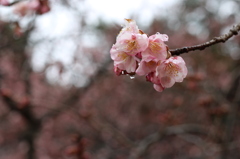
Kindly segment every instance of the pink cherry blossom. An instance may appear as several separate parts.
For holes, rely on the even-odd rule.
[[[156,33],[156,34],[149,37],[149,41],[148,48],[144,51],[142,53],[142,57],[144,61],[149,61],[156,60],[154,61],[165,60],[167,57],[167,47],[164,41],[168,41],[168,36],[165,34]]]
[[[173,86],[175,82],[182,82],[185,77],[186,77],[187,73],[187,69],[184,60],[179,56],[175,56],[177,57],[172,57],[162,62],[156,69],[156,75],[161,82],[162,86],[168,88]]]
[[[125,52],[121,51],[118,51],[115,46],[114,44],[112,48],[110,51],[111,57],[113,61],[114,59],[114,66],[118,68],[117,70],[120,71],[118,70],[125,71],[125,69],[127,73],[131,73],[136,71],[137,63],[136,58],[132,56],[131,56]],[[119,72],[114,71],[117,73]]]
[[[134,56],[140,52],[144,51],[148,46],[148,38],[146,34],[145,34],[140,30],[138,28],[135,21],[130,19],[125,19],[125,25],[121,31],[120,32],[116,39],[116,46],[115,46],[117,50],[125,52],[130,55]]]
[[[119,51],[123,51],[133,56],[140,52],[145,50],[148,46],[148,38],[146,34],[134,33],[128,32],[126,32],[117,38],[116,47]]]
[[[153,72],[155,71],[158,64],[158,62],[154,61],[144,61],[142,60],[139,64],[139,66],[136,71],[137,74],[140,75],[140,76],[150,74],[148,73]]]
[[[137,26],[135,21],[131,19],[125,19],[125,25],[122,29],[117,37],[117,39],[127,32],[131,33],[138,34],[139,32],[138,26]]]

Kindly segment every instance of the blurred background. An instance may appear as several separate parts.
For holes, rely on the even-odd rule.
[[[151,83],[147,82],[145,77],[136,76],[133,80],[127,76],[115,76],[113,69],[113,63],[110,58],[109,52],[126,18],[133,19],[137,22],[139,28],[149,35],[158,32],[169,35],[168,47],[172,49],[204,43],[217,36],[227,33],[232,26],[240,22],[240,1],[236,0],[132,0],[111,1],[107,0],[36,0],[26,1],[0,0],[0,137],[0,159],[7,159],[236,159],[240,158],[240,116],[239,112],[240,96],[240,36],[236,36],[224,43],[211,46],[205,50],[186,53],[181,55],[186,62],[189,73],[183,83],[177,83],[171,88],[165,90],[161,93],[155,91]]]

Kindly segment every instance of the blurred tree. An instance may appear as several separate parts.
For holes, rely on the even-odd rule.
[[[161,93],[156,92],[152,87],[152,83],[147,83],[142,77],[136,77],[133,81],[126,76],[115,77],[113,70],[113,64],[110,60],[109,51],[121,27],[116,24],[110,24],[101,19],[97,25],[90,25],[86,8],[77,6],[84,5],[84,1],[67,0],[55,1],[40,0],[24,1],[14,1],[0,0],[0,4],[5,5],[0,8],[1,17],[0,28],[0,82],[1,86],[0,111],[0,158],[7,159],[59,158],[94,159],[100,158],[119,159],[127,158],[131,159],[144,158],[150,159],[161,158],[208,159],[213,158],[232,159],[239,158],[239,130],[240,79],[239,68],[239,45],[240,37],[238,36],[230,39],[223,44],[213,45],[202,51],[198,50],[187,54],[181,54],[187,64],[189,74],[183,83],[179,83]],[[239,2],[230,0],[224,1],[212,0],[206,1],[186,0],[176,2],[173,7],[165,13],[156,13],[153,20],[144,31],[149,35],[159,32],[167,34],[170,38],[167,44],[170,49],[189,47],[203,43],[221,35],[228,33],[232,26],[239,23]],[[58,31],[59,23],[54,23],[53,19],[68,20],[69,26],[65,32]],[[134,14],[136,22],[141,20],[140,12]],[[45,26],[53,26],[52,31],[48,28],[41,29],[40,25]],[[45,19],[45,23],[41,23],[40,19]],[[9,8],[12,12],[4,12]],[[65,14],[59,14],[59,10]],[[182,52],[188,52],[184,48]],[[58,32],[57,36],[52,33]],[[48,17],[52,13],[57,13]]]

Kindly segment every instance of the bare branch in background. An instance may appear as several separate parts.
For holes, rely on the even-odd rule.
[[[94,116],[90,115],[86,117],[87,116],[82,116],[81,114],[77,114],[78,118],[79,116],[81,121],[83,119],[87,122],[88,122],[91,127],[92,127],[100,134],[104,131],[110,131],[114,137],[116,141],[125,146],[129,148],[131,148],[135,147],[135,144],[122,132],[116,128],[111,124],[106,121],[101,121],[103,120]]]
[[[230,111],[225,122],[223,123],[224,125],[225,130],[223,135],[222,138],[222,145],[221,143],[222,151],[221,158],[224,159],[228,157],[229,153],[229,146],[233,135],[234,127],[235,127],[238,116],[239,105],[240,101],[239,97],[240,93],[240,75],[239,72],[233,81],[231,86],[226,96],[227,99],[232,102],[230,109]]]
[[[11,94],[9,92],[1,90],[1,95],[5,103],[10,109],[19,113],[26,121],[28,125],[28,129],[26,130],[24,135],[23,137],[26,142],[27,142],[29,147],[28,152],[28,159],[34,159],[35,157],[35,147],[34,143],[36,135],[40,129],[41,127],[41,121],[34,117],[34,115],[32,111],[31,112],[31,107],[30,103],[26,101],[26,102],[21,104],[17,103],[11,98]]]
[[[183,124],[185,125],[180,125],[168,127],[165,129],[156,133],[152,134],[148,136],[139,143],[137,147],[132,153],[129,158],[130,159],[136,159],[145,153],[150,146],[155,143],[163,139],[164,137],[172,135],[176,135],[188,133],[193,133],[204,134],[206,135],[208,131],[207,132],[207,128],[204,127],[199,125],[191,124]]]
[[[218,37],[216,37],[209,41],[202,44],[186,47],[175,49],[170,50],[171,54],[174,55],[179,55],[185,53],[187,53],[191,51],[199,50],[203,50],[208,47],[218,43],[223,43],[225,42],[232,37],[232,36],[237,35],[240,30],[240,24],[238,24],[234,26],[233,25],[232,29],[230,29],[228,33]]]

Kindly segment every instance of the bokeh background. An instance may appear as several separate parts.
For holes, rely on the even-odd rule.
[[[161,93],[155,91],[151,83],[147,82],[145,78],[137,76],[132,80],[127,76],[115,76],[113,69],[113,63],[110,58],[109,51],[124,23],[124,18],[130,18],[135,20],[141,30],[150,35],[160,32],[169,36],[168,47],[172,49],[204,43],[217,36],[227,33],[232,26],[240,22],[240,1],[236,0],[131,0],[112,1],[108,0],[40,0],[43,9],[36,11],[23,6],[31,1],[22,1],[0,0],[0,56],[0,85],[1,89],[0,108],[0,159],[7,159],[236,159],[240,158],[240,120],[239,116],[240,92],[240,36],[236,36],[224,43],[211,46],[205,50],[186,53],[181,55],[187,63],[188,75],[182,83],[177,83],[171,88],[165,90]]]

